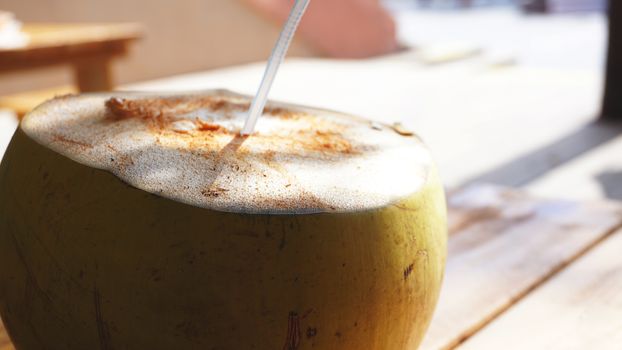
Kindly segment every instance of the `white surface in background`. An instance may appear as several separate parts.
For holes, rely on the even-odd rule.
[[[602,15],[587,15],[525,16],[507,9],[465,11],[407,11],[398,15],[401,37],[413,44],[436,44],[444,42],[470,42],[484,50],[482,55],[442,65],[424,65],[417,50],[370,60],[289,59],[282,67],[271,94],[272,99],[338,110],[385,122],[400,121],[421,135],[433,151],[446,184],[451,187],[520,156],[540,149],[559,139],[575,132],[598,115],[601,101],[606,21]],[[242,93],[253,94],[265,68],[265,63],[248,65],[178,76],[129,86],[125,89],[156,91],[228,88]]]
[[[448,65],[424,67],[405,57],[370,61],[316,60],[290,60],[283,65],[271,95],[272,99],[342,111],[371,119],[390,123],[400,121],[420,134],[431,148],[441,170],[445,183],[450,187],[523,154],[539,148],[570,133],[595,118],[598,112],[602,85],[601,75],[593,70],[563,70],[523,68],[519,65],[506,69],[485,69],[467,62]],[[232,89],[240,93],[252,94],[265,66],[261,63],[241,67],[174,77],[125,87],[130,90],[165,91],[197,90],[216,87]]]
[[[6,49],[17,48],[25,46],[28,42],[28,36],[21,31],[22,25],[15,17],[13,13],[8,12],[0,11],[0,49]]]
[[[602,11],[606,10],[607,5],[605,0],[549,0],[549,5],[553,11],[565,12],[568,11]]]
[[[0,160],[1,160],[8,145],[17,127],[18,123],[17,119],[13,113],[5,110],[0,110]]]
[[[424,48],[428,46],[457,42],[467,42],[482,49],[485,54],[492,52],[512,52],[517,64],[539,68],[603,69],[605,57],[607,20],[603,13],[539,15],[524,15],[519,11],[508,7],[457,11],[423,10],[412,9],[408,10],[401,9],[394,11],[398,27],[398,35],[401,41],[409,46]]]

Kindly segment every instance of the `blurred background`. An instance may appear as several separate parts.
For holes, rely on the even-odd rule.
[[[121,84],[200,70],[204,70],[263,60],[268,56],[279,31],[277,24],[283,18],[275,18],[251,1],[241,0],[139,0],[135,1],[115,0],[103,1],[89,0],[0,0],[0,9],[14,13],[17,19],[25,23],[47,23],[132,22],[142,24],[145,36],[131,48],[131,54],[113,67],[116,80]],[[602,64],[605,33],[605,0],[411,0],[384,0],[382,5],[386,6],[395,18],[399,42],[403,45],[418,47],[436,44],[471,45],[490,50],[501,59],[516,59],[522,62],[546,65],[591,66]],[[50,69],[24,72],[0,77],[0,94],[4,94],[71,83],[71,71],[68,66]],[[291,48],[291,56],[329,55],[315,42],[309,43],[302,37]],[[376,29],[374,20],[361,15],[357,25],[363,27],[366,23]],[[343,21],[336,31],[343,31],[350,13],[336,13]]]

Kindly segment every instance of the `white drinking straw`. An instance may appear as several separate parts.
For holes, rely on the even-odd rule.
[[[253,133],[258,119],[263,112],[267,99],[270,90],[279,67],[284,59],[301,19],[309,4],[310,0],[296,0],[288,18],[281,32],[278,40],[269,59],[264,75],[257,93],[250,107],[246,121],[241,133],[243,135],[249,135]]]

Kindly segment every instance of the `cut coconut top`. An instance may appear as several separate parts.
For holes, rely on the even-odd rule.
[[[268,104],[254,134],[247,137],[239,136],[250,101],[249,97],[221,90],[179,94],[110,93],[60,97],[45,103],[26,116],[21,125],[22,129],[37,142],[84,165],[109,171],[132,186],[170,199],[213,210],[248,213],[304,213],[361,211],[386,206],[420,190],[426,180],[431,161],[428,152],[417,137],[401,129],[334,112],[274,102]]]

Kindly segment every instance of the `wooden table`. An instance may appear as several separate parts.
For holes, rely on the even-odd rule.
[[[576,70],[545,70],[523,67],[492,68],[477,60],[432,69],[422,66],[414,52],[367,61],[290,60],[280,73],[273,91],[274,98],[351,112],[384,122],[402,121],[414,127],[430,144],[449,190],[450,238],[445,282],[438,308],[422,349],[620,349],[622,332],[622,204],[606,199],[597,175],[621,167],[622,139],[619,126],[592,124],[600,107],[602,79],[600,72]],[[259,64],[172,78],[126,87],[131,90],[183,90],[222,86],[252,94],[261,77],[263,66]],[[8,337],[0,332],[0,349],[11,349]],[[617,182],[622,186],[622,174]]]
[[[113,59],[125,55],[128,49],[129,44],[140,37],[142,32],[141,27],[135,24],[29,24],[24,26],[24,31],[30,36],[30,41],[25,47],[12,49],[0,49],[0,74],[59,65],[71,65],[74,69],[76,85],[81,92],[110,90],[114,87],[110,66]]]

